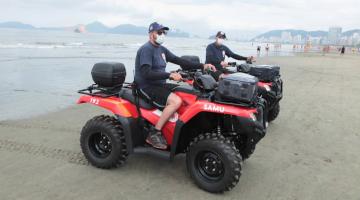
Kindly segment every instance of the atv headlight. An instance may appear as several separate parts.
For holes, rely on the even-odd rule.
[[[269,85],[264,85],[264,89],[265,87],[266,91],[270,92],[268,91],[271,91],[271,89]]]
[[[257,121],[256,115],[254,113],[250,113],[250,117],[253,121]]]

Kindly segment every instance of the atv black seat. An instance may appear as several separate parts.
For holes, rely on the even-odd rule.
[[[197,95],[198,93],[199,92],[192,87],[193,86],[186,85],[180,85],[178,86],[172,89],[174,90],[171,91],[176,92],[181,92]]]
[[[124,88],[120,91],[119,96],[120,97],[124,99],[127,100],[136,105],[136,99],[131,88]],[[140,98],[138,99],[140,107],[148,110],[152,109],[156,109],[154,108],[156,107],[146,102],[144,99]]]

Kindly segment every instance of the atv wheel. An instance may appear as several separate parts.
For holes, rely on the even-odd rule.
[[[268,122],[270,122],[274,120],[278,117],[280,110],[280,104],[278,103],[276,104],[275,104],[273,108],[270,110],[269,109],[268,118]]]
[[[247,145],[247,136],[239,136],[239,138],[236,138],[238,139],[234,141],[234,143],[241,156],[243,160],[244,161],[250,157],[253,153],[255,149],[255,145],[251,146],[250,147],[248,143]]]
[[[209,192],[216,193],[227,191],[231,190],[238,182],[241,175],[241,164],[242,160],[240,155],[232,142],[219,134],[213,134],[207,133],[206,135],[202,134],[196,137],[190,144],[186,157],[187,168],[192,178],[199,187]]]
[[[120,123],[113,117],[102,115],[93,118],[86,123],[81,132],[80,143],[82,151],[87,160],[93,165],[99,168],[108,169],[117,167],[125,163],[127,156],[126,146],[125,139],[122,127]]]

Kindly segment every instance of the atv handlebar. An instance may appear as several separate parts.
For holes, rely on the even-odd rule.
[[[199,71],[197,70],[187,70],[179,69],[175,71],[171,71],[171,73],[178,73],[180,74],[182,78],[177,82],[185,82],[192,81],[194,80],[197,73],[199,73]],[[170,76],[169,80],[173,80],[174,81]]]
[[[247,61],[246,63],[238,64],[235,62],[228,62],[230,68],[231,67],[236,67],[237,72],[239,72],[248,73],[251,67],[252,63],[251,61]]]
[[[240,65],[236,63],[238,62],[228,62],[228,65],[231,67],[236,67]],[[253,62],[256,62],[251,60],[246,60],[246,62],[244,63],[249,64],[253,64]]]

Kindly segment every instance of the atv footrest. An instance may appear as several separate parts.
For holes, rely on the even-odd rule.
[[[134,153],[144,154],[153,155],[161,158],[170,160],[170,153],[169,151],[156,149],[155,148],[148,146],[150,147],[138,147],[134,148]]]

